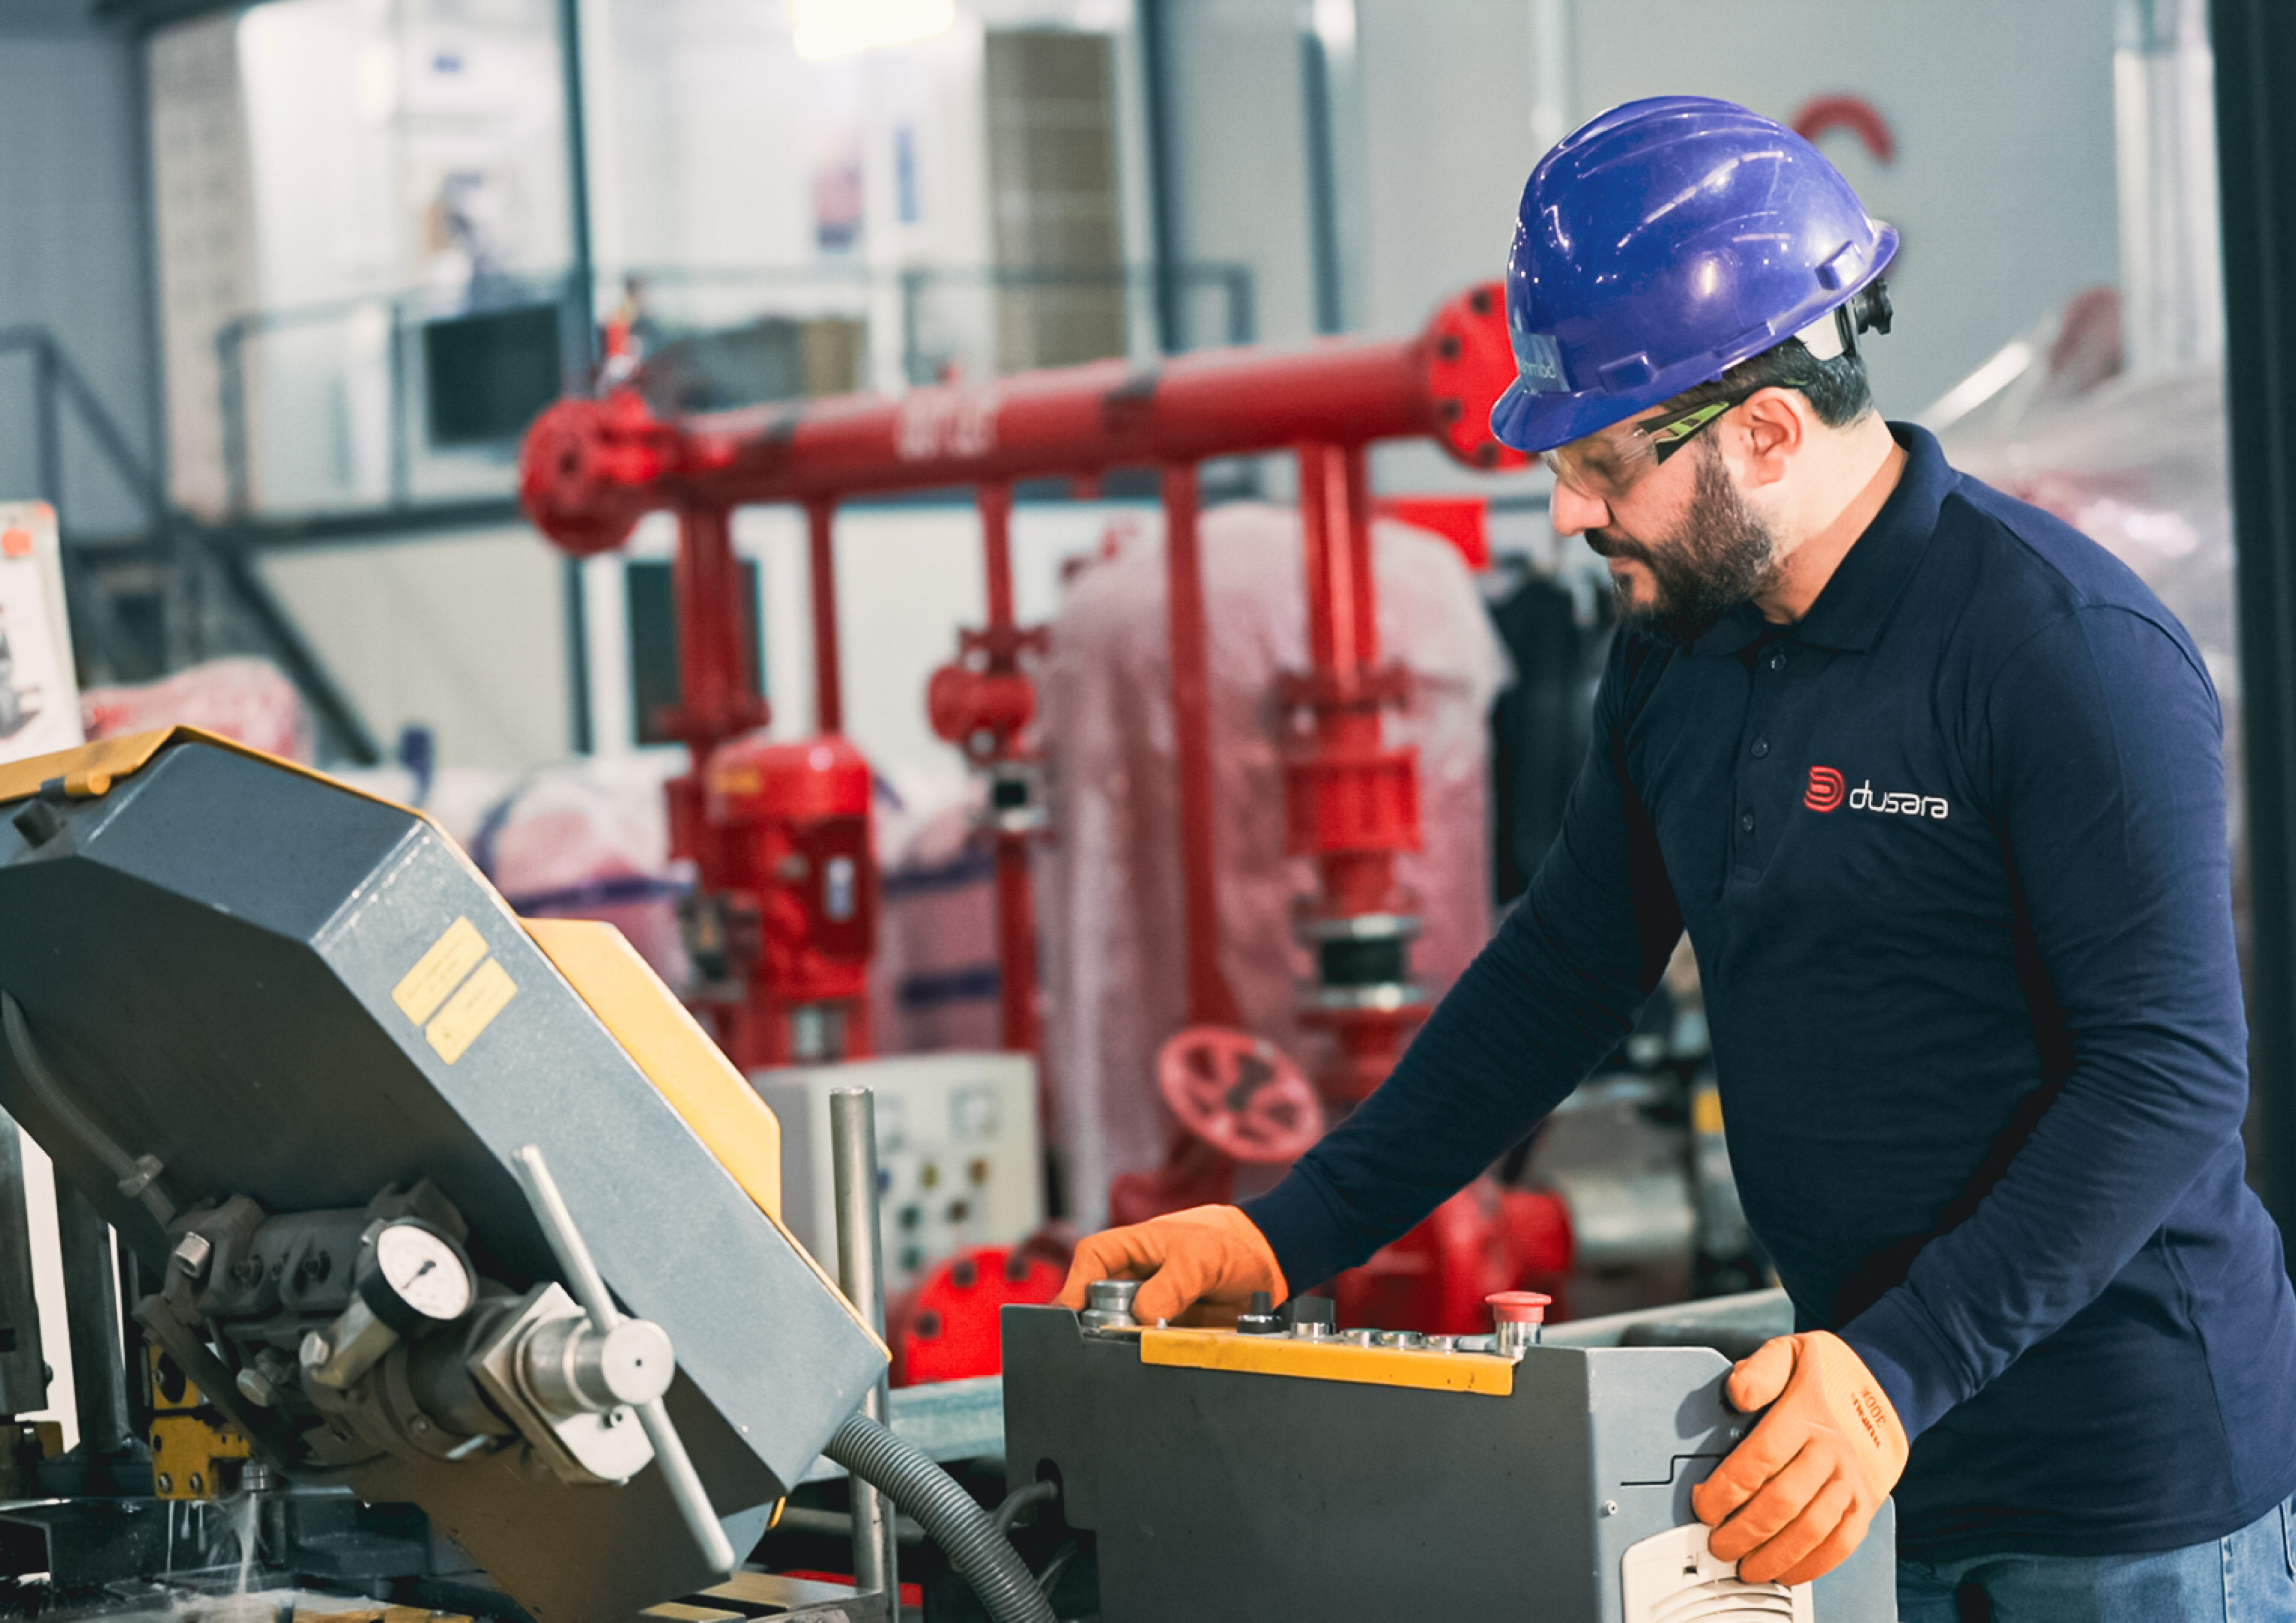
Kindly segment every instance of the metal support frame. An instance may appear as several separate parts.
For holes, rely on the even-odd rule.
[[[1184,232],[1177,148],[1180,124],[1176,101],[1172,0],[1139,0],[1135,12],[1143,69],[1152,250],[1153,296],[1159,350],[1168,355],[1187,348],[1186,316],[1180,274]],[[1230,342],[1246,341],[1231,335]]]
[[[1304,20],[1300,37],[1306,188],[1316,332],[1334,335],[1344,330],[1336,144],[1330,52],[1310,17]]]
[[[2238,549],[2237,580],[2247,792],[2251,922],[2251,996],[2253,1176],[2284,1233],[2296,1233],[2296,128],[2284,115],[2285,86],[2296,76],[2296,13],[2281,0],[2211,0],[2227,338],[2226,370],[2232,500]]]
[[[28,354],[33,362],[36,445],[42,494],[59,512],[67,586],[83,609],[91,609],[92,575],[114,564],[160,565],[177,572],[219,575],[270,656],[287,671],[343,756],[366,766],[381,758],[371,733],[254,568],[251,545],[234,530],[212,529],[171,509],[160,478],[141,455],[81,370],[45,327],[0,328],[0,355]],[[71,527],[63,473],[62,431],[67,416],[78,424],[107,468],[144,511],[144,532],[123,545],[92,540]],[[119,665],[116,637],[109,618],[85,611],[76,617],[76,631],[108,664]],[[162,657],[204,657],[204,637],[195,630],[190,635],[171,634]],[[179,591],[195,608],[197,593]]]

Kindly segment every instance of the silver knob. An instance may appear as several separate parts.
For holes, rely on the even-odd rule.
[[[1086,1307],[1080,1316],[1084,1328],[1095,1330],[1131,1326],[1136,1324],[1133,1309],[1141,1282],[1127,1280],[1101,1280],[1089,1283],[1086,1291]]]
[[[527,1144],[513,1158],[531,1208],[594,1332],[594,1353],[585,1373],[576,1369],[585,1362],[570,1345],[561,1367],[570,1386],[586,1396],[593,1390],[611,1391],[618,1381],[637,1390],[660,1381],[653,1396],[633,1405],[652,1444],[666,1483],[705,1559],[719,1575],[732,1574],[739,1561],[661,1398],[675,1367],[668,1334],[649,1322],[627,1320],[615,1306],[537,1145]],[[631,1324],[644,1324],[652,1336],[623,1337],[616,1353],[616,1332]]]

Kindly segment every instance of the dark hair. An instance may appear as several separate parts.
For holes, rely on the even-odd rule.
[[[1863,357],[1847,352],[1827,360],[1815,359],[1799,338],[1792,338],[1734,366],[1718,379],[1685,389],[1667,403],[1670,410],[1687,411],[1713,401],[1742,398],[1758,389],[1774,387],[1795,389],[1805,394],[1820,421],[1831,427],[1843,427],[1863,417],[1874,406]]]

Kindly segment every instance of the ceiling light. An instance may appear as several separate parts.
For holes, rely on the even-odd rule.
[[[955,23],[955,0],[790,0],[797,53],[807,61],[821,61],[849,55],[873,48],[912,43],[933,37],[947,30]]]

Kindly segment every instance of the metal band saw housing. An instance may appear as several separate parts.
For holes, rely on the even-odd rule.
[[[275,1217],[365,1209],[380,1191],[429,1182],[467,1222],[470,1261],[489,1283],[520,1292],[559,1278],[557,1266],[510,1166],[520,1145],[540,1145],[615,1297],[673,1339],[678,1369],[667,1404],[735,1549],[751,1548],[770,1512],[883,1371],[886,1353],[820,1270],[709,1145],[457,849],[424,818],[296,768],[180,729],[122,759],[117,744],[33,764],[47,787],[27,799],[21,769],[0,785],[0,974],[69,1103],[130,1156],[155,1158],[166,1205],[191,1212],[242,1199]],[[620,1615],[714,1582],[653,1466],[618,1487],[563,1482],[512,1442],[453,1461],[410,1449],[374,1455],[344,1473],[361,1497],[417,1503],[542,1623]],[[167,1278],[176,1238],[0,1049],[0,1102],[115,1227],[152,1279]],[[211,1395],[287,1468],[311,1464],[311,1440],[227,1387]],[[172,1299],[217,1302],[255,1283],[242,1277]]]

